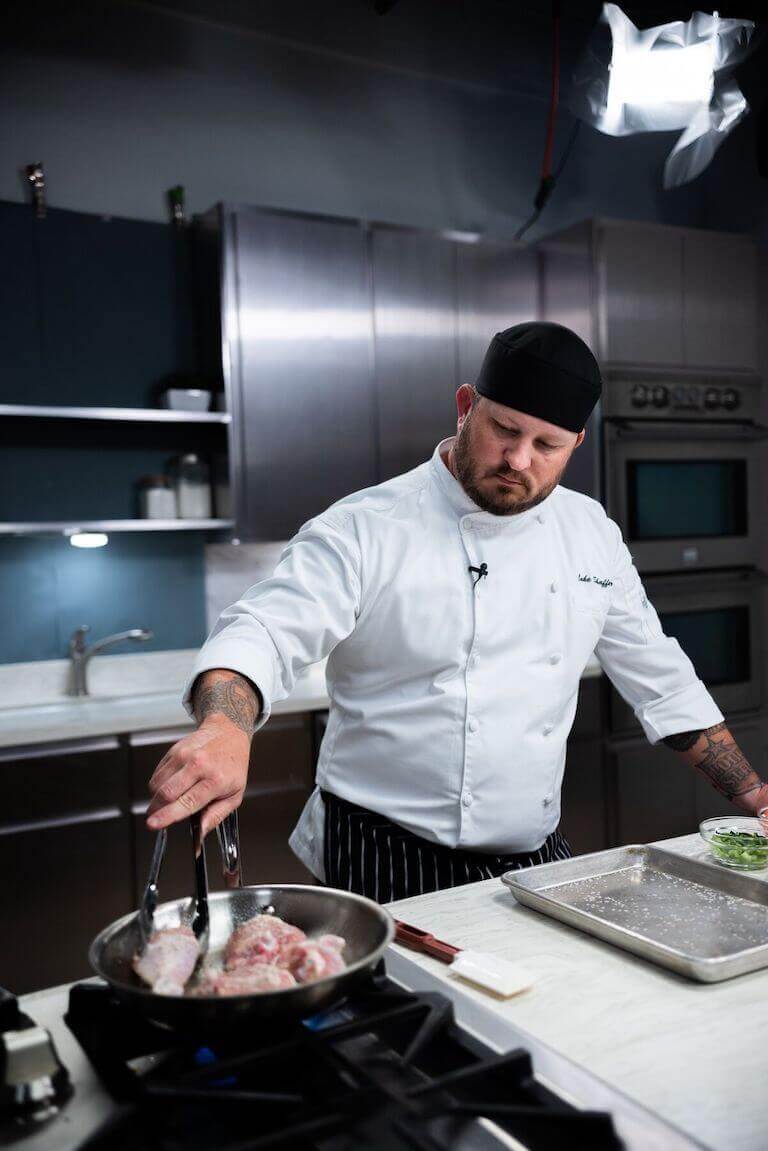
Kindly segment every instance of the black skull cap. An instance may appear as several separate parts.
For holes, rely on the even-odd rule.
[[[518,324],[495,335],[488,348],[476,384],[478,393],[493,401],[574,432],[581,432],[601,394],[602,384],[598,363],[588,346],[577,334],[565,326],[550,322],[533,321]]]

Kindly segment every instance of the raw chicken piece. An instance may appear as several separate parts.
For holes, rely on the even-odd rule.
[[[296,981],[290,972],[264,963],[258,963],[245,967],[241,967],[231,971],[210,972],[201,983],[195,994],[224,996],[235,995],[246,995],[259,992],[275,991],[295,986]]]
[[[317,943],[322,946],[331,948],[341,953],[346,948],[346,940],[341,936],[330,934],[325,934],[312,941]]]
[[[200,952],[198,941],[190,927],[180,926],[173,928],[158,929],[151,935],[143,954],[134,956],[132,966],[137,975],[149,985],[156,994],[182,995],[186,983],[194,971]]]
[[[346,969],[346,965],[340,951],[345,942],[339,937],[328,936],[313,940],[306,940],[295,943],[285,949],[279,961],[281,967],[284,967],[292,973],[297,983],[303,984],[337,974]],[[329,938],[334,943],[328,943]]]
[[[227,970],[265,964],[275,965],[285,948],[306,938],[305,933],[300,929],[273,915],[260,914],[242,924],[235,930],[227,943],[224,955],[224,964]]]

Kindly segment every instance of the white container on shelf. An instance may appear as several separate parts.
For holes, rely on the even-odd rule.
[[[195,453],[187,453],[177,458],[174,469],[176,490],[177,514],[180,519],[212,519],[212,503],[209,468]]]
[[[207,390],[172,388],[160,393],[160,407],[167,409],[185,411],[208,411],[211,403],[211,392]]]
[[[177,499],[172,480],[168,476],[157,474],[142,477],[139,481],[139,499],[140,517],[150,519],[172,520],[177,518]]]

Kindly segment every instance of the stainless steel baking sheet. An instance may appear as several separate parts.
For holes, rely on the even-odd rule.
[[[733,873],[714,863],[686,858],[651,846],[633,845],[506,873],[501,879],[519,902],[685,976],[703,982],[717,982],[768,966],[768,884],[744,873]]]

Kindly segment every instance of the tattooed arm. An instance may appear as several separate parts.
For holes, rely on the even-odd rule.
[[[752,769],[730,733],[724,722],[704,730],[691,731],[667,737],[662,742],[679,753],[686,762],[704,774],[714,788],[746,814],[757,816],[764,811],[768,812],[768,787]]]
[[[214,669],[200,675],[193,686],[192,698],[199,729],[178,741],[160,761],[149,783],[151,798],[147,821],[149,828],[157,830],[179,821],[197,811],[203,811],[202,828],[205,835],[241,803],[247,780],[251,739],[263,704],[258,690],[248,679],[228,669]]]

